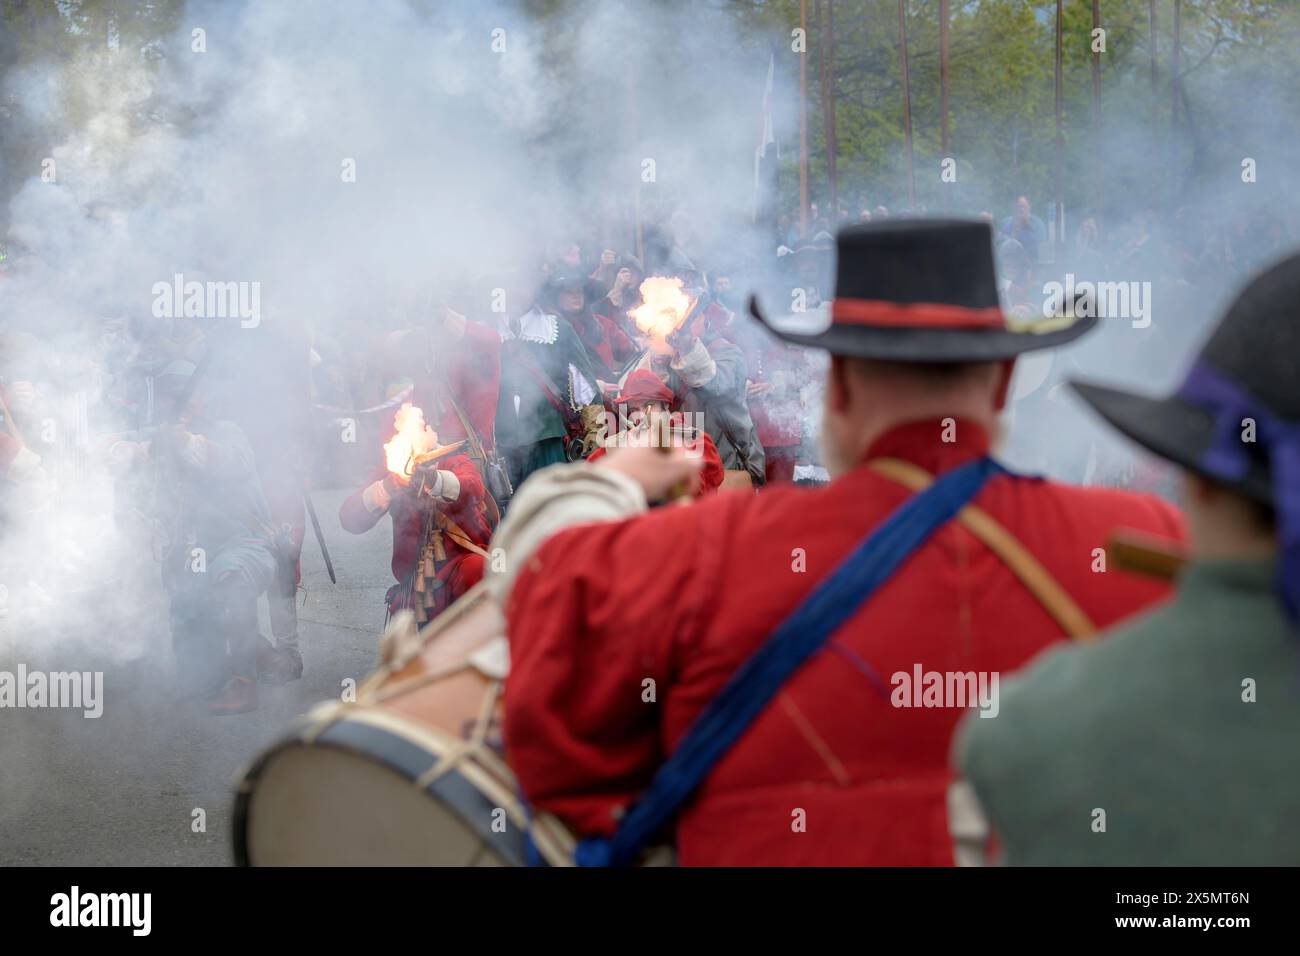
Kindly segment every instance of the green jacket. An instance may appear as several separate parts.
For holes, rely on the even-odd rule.
[[[1087,646],[1071,646],[1048,654],[1003,689],[997,718],[964,720],[956,739],[955,761],[973,786],[1003,846],[1004,862],[1015,865],[1300,865],[1300,636],[1287,620],[1273,589],[1274,563],[1256,561],[1206,561],[1187,567],[1172,602]]]
[[[567,433],[563,417],[546,396],[535,370],[542,370],[558,393],[553,397],[577,410],[587,398],[596,403],[601,402],[594,362],[568,321],[535,308],[524,316],[525,326],[520,336],[508,331],[504,336],[495,431],[497,445],[503,448],[521,448],[549,439],[565,437]]]

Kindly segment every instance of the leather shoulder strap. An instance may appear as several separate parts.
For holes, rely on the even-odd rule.
[[[984,510],[973,504],[967,504],[957,515],[956,520],[991,550],[1015,575],[1072,639],[1087,642],[1095,637],[1098,630],[1087,614],[1033,554],[1003,525]],[[926,470],[910,462],[892,457],[872,460],[869,465],[873,471],[914,491],[919,491],[929,486],[934,479]]]
[[[450,538],[462,547],[471,552],[480,555],[486,559],[490,557],[489,553],[471,540],[466,532],[457,524],[440,511],[437,511],[435,519],[436,526]]]

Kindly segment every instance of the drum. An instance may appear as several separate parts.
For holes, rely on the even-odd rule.
[[[572,864],[573,836],[552,816],[532,816],[504,759],[501,739],[503,683],[509,667],[503,617],[480,583],[419,633],[409,610],[395,616],[381,640],[381,665],[357,688],[355,702],[332,702],[315,707],[289,736],[265,751],[240,775],[234,813],[234,853],[239,865],[442,865],[465,866]]]

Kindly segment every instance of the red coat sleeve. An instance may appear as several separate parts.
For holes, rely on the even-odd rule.
[[[460,484],[460,497],[444,507],[445,513],[466,531],[477,544],[483,545],[490,536],[482,509],[486,490],[477,468],[468,456],[462,454],[449,457],[439,464],[441,469],[454,473]],[[350,533],[362,534],[374,527],[387,512],[373,512],[366,508],[363,498],[364,491],[374,481],[382,479],[387,472],[378,468],[371,476],[371,480],[348,496],[340,506],[339,517],[341,526]]]
[[[491,534],[484,509],[484,503],[487,493],[484,483],[478,469],[469,457],[463,454],[453,456],[440,464],[440,468],[455,474],[460,484],[460,494],[457,500],[443,506],[444,514],[461,527],[476,544],[485,549]]]
[[[700,473],[700,484],[697,494],[702,495],[717,490],[721,485],[725,477],[725,468],[715,444],[711,437],[706,433],[702,433],[704,446],[703,457],[703,466]]]
[[[597,320],[605,330],[615,367],[623,365],[637,355],[639,351],[627,334],[611,319],[606,316],[597,314]]]
[[[455,474],[460,484],[461,494],[459,500],[465,502],[481,502],[486,490],[478,470],[471,459],[466,454],[456,454],[439,463],[440,470],[448,471]]]
[[[351,534],[362,534],[374,527],[386,512],[371,512],[362,500],[365,489],[375,481],[384,478],[384,470],[376,470],[369,481],[346,498],[340,506],[339,517],[341,526]]]
[[[613,814],[646,787],[665,750],[660,732],[664,695],[674,670],[675,650],[704,632],[719,559],[717,521],[704,520],[706,509],[717,519],[728,495],[703,502],[661,508],[629,520],[580,526],[556,534],[537,551],[515,581],[506,609],[511,647],[511,673],[507,682],[505,729],[508,759],[530,801],[585,833],[610,833],[617,822]]]

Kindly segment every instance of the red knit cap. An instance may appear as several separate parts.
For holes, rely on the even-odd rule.
[[[619,395],[614,398],[614,404],[637,404],[653,401],[669,405],[673,402],[674,394],[670,388],[651,371],[644,369],[637,369],[628,376]]]

